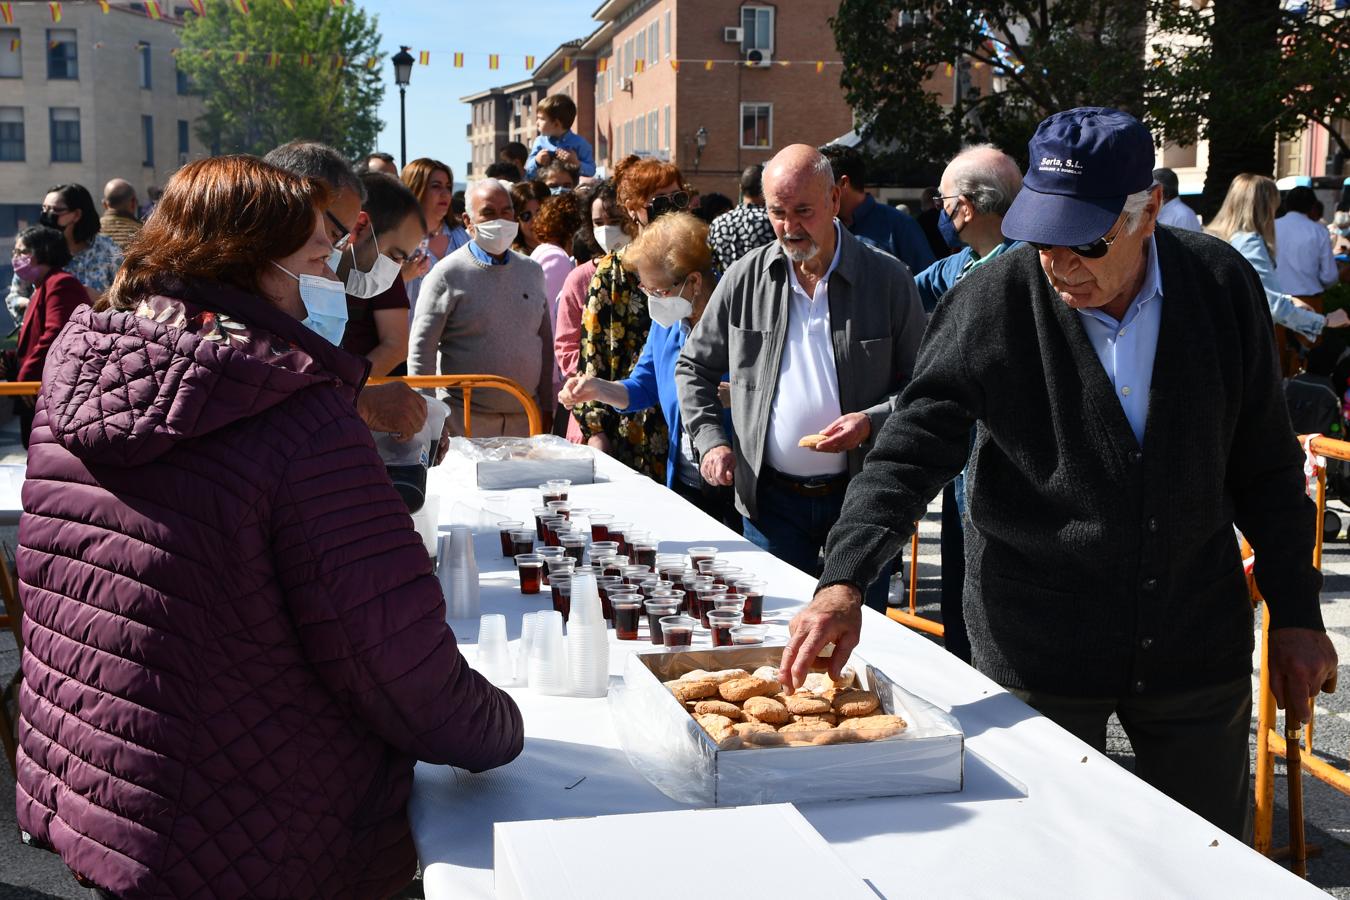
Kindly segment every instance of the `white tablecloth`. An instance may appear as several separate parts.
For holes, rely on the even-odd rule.
[[[868,609],[859,652],[908,689],[953,712],[967,736],[965,789],[958,793],[835,803],[799,804],[801,812],[855,870],[884,897],[1314,897],[1321,893],[1177,804],[1033,711],[933,643]],[[527,737],[523,754],[509,766],[477,775],[443,766],[418,764],[409,812],[429,898],[493,897],[492,827],[494,822],[668,810],[679,807],[646,782],[619,748],[605,700],[546,697],[511,689],[523,713]],[[790,612],[811,597],[813,579],[765,554],[665,489],[604,457],[597,470],[608,482],[572,488],[571,501],[632,521],[661,538],[663,552],[700,544],[717,544],[725,557],[767,579],[766,616],[781,641]],[[506,612],[514,648],[522,612],[550,607],[547,594],[523,598],[494,531],[476,539],[484,612]],[[442,524],[484,508],[503,518],[529,520],[538,491],[478,492],[460,469],[434,473],[431,484],[442,492]],[[471,663],[477,622],[453,622]],[[621,674],[624,653],[611,651],[611,673]]]

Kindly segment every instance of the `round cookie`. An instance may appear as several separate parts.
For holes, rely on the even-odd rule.
[[[712,737],[715,742],[720,742],[735,734],[733,727],[734,723],[728,717],[716,714],[701,714],[694,717],[703,729]]]
[[[748,676],[727,681],[718,686],[718,691],[723,699],[733,702],[742,702],[754,696],[769,696],[777,693],[779,688],[778,683]]]
[[[719,700],[701,700],[696,703],[693,711],[696,715],[711,714],[722,715],[733,721],[740,721],[742,717],[742,710],[734,704]]]
[[[792,737],[809,739],[817,733],[830,730],[833,726],[821,721],[813,722],[791,722],[778,729],[779,734]]]
[[[880,704],[877,696],[869,691],[857,690],[845,690],[837,693],[833,699],[832,704],[833,711],[847,717],[854,717],[869,716],[879,708]]]
[[[882,714],[845,719],[839,724],[838,729],[855,732],[862,740],[877,740],[898,734],[906,729],[907,723],[899,716]]]
[[[741,722],[733,725],[733,731],[737,734],[744,738],[754,734],[777,734],[777,730],[774,726],[757,722]]]
[[[792,715],[786,707],[775,699],[764,696],[753,696],[744,701],[743,713],[752,716],[759,722],[775,726],[785,724],[792,720]]]
[[[777,682],[779,678],[779,671],[777,667],[769,666],[765,665],[758,668],[752,673],[753,677],[760,678],[769,681],[773,681]]]
[[[831,712],[832,708],[830,701],[810,693],[797,693],[786,696],[783,702],[789,711],[797,715],[819,715]]]
[[[832,728],[815,735],[811,743],[817,745],[826,745],[857,742],[864,739],[863,735],[859,732],[838,728]]]
[[[685,701],[699,700],[716,696],[718,689],[717,683],[710,681],[673,681],[665,683],[678,700]]]
[[[799,715],[793,714],[792,719],[796,722],[822,722],[832,727],[838,724],[839,719],[835,714],[827,712],[816,715]]]

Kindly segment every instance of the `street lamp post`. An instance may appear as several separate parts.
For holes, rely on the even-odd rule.
[[[406,119],[405,96],[406,88],[410,82],[411,73],[415,58],[409,53],[409,46],[401,46],[399,53],[393,56],[392,60],[395,70],[395,78],[400,94],[400,132],[401,138],[400,169],[406,166],[407,161],[406,138]]]
[[[705,127],[700,126],[695,135],[696,152],[693,165],[694,172],[697,172],[701,161],[701,156],[709,141],[709,133]]]

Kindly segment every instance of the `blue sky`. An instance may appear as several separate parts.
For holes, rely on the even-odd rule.
[[[391,57],[405,43],[416,58],[419,50],[431,51],[430,66],[414,65],[407,96],[408,159],[431,156],[452,166],[456,180],[463,181],[470,150],[464,130],[469,121],[469,108],[457,98],[495,85],[511,83],[528,77],[523,57],[534,54],[537,65],[562,42],[589,34],[597,24],[590,16],[601,0],[513,0],[509,2],[467,2],[463,0],[357,0],[363,9],[377,17],[384,51]],[[392,66],[386,61],[383,65],[387,86],[379,114],[385,125],[379,140],[379,149],[399,157],[399,92],[394,83]],[[453,52],[465,52],[464,68],[452,68]],[[488,53],[500,54],[500,69],[488,70]]]

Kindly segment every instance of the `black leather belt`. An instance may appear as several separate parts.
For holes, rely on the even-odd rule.
[[[829,496],[846,491],[849,478],[847,473],[831,476],[815,476],[804,478],[791,476],[766,466],[764,470],[764,477],[773,484],[798,495],[813,498]]]

